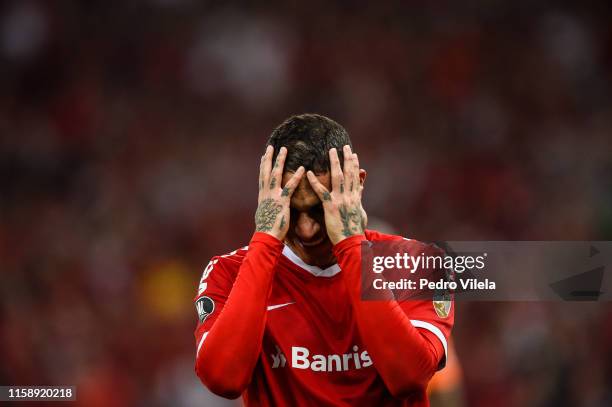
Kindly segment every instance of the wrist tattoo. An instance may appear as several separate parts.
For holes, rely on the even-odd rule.
[[[345,205],[339,206],[339,211],[343,227],[342,231],[343,237],[348,237],[359,234],[363,233],[363,221],[361,212],[358,207],[349,208]]]

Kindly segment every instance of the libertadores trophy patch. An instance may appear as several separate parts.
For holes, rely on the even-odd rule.
[[[203,296],[197,300],[195,304],[200,323],[203,323],[209,315],[213,313],[215,306],[214,302],[210,297]]]

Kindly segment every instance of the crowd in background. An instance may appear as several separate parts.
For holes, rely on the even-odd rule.
[[[26,0],[0,3],[0,384],[77,384],[79,406],[175,406],[222,405],[206,393],[193,371],[196,315],[192,302],[200,275],[209,258],[247,244],[253,229],[258,163],[271,130],[292,113],[315,112],[333,117],[348,130],[367,175],[364,206],[370,217],[384,220],[402,235],[424,240],[612,240],[612,11],[606,2],[411,2],[382,4],[378,2],[273,1],[260,5],[236,1],[218,3],[189,0],[143,0],[132,2],[50,2]],[[480,406],[612,406],[612,305],[605,303],[458,303],[454,339],[462,373],[461,390],[455,405]]]

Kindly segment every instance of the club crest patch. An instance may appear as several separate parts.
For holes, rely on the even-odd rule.
[[[437,315],[441,318],[447,318],[450,313],[452,303],[450,295],[447,293],[443,293],[445,294],[440,294],[435,296],[433,302],[433,307]]]
[[[198,316],[200,323],[203,323],[209,315],[213,313],[215,306],[214,301],[210,298],[206,296],[203,296],[196,301],[195,305]]]

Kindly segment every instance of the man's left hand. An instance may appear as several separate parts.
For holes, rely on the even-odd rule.
[[[308,171],[307,177],[313,189],[322,202],[325,214],[325,225],[331,242],[335,245],[348,237],[363,234],[367,218],[362,206],[361,201],[363,186],[360,181],[359,172],[359,163],[357,154],[352,153],[350,146],[346,145],[343,149],[344,161],[344,172],[341,167],[337,151],[334,147],[329,152],[331,171],[331,180],[332,190],[330,191],[318,180],[312,171]]]

